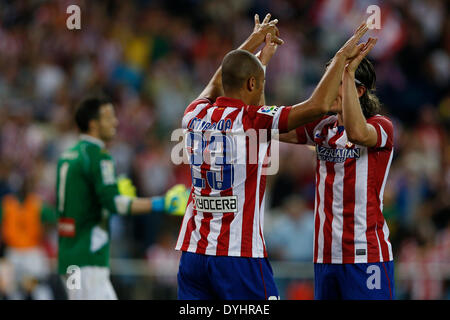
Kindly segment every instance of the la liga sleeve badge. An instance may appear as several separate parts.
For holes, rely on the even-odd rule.
[[[272,117],[278,112],[279,108],[278,106],[263,106],[256,112],[259,113],[267,115],[272,116]]]

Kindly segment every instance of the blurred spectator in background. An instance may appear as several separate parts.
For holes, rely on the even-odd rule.
[[[405,299],[425,300],[448,299],[450,292],[449,280],[450,272],[448,266],[450,262],[450,227],[437,233],[433,226],[425,220],[418,224],[415,236],[405,239],[402,245],[398,260],[401,263],[398,272],[402,277],[401,286],[404,295],[399,297]]]
[[[266,239],[269,255],[274,259],[292,261],[311,262],[313,258],[314,219],[313,211],[307,208],[304,200],[299,195],[292,195],[284,200],[282,208],[272,222],[272,226],[267,234]]]
[[[284,198],[282,208],[275,208],[270,214],[274,216],[266,235],[266,242],[269,256],[276,260],[282,261],[311,263],[313,260],[314,218],[313,211],[306,206],[306,202],[298,194],[292,194]],[[281,294],[281,299],[287,299],[310,300],[314,299],[314,287],[312,281],[290,281],[286,279],[277,279],[276,282]]]
[[[1,200],[0,214],[1,234],[1,240],[6,247],[5,252],[5,260],[11,264],[14,274],[13,288],[10,293],[13,298],[24,299],[52,299],[53,295],[51,289],[47,283],[50,272],[50,265],[47,254],[43,245],[46,232],[47,224],[55,225],[56,219],[54,209],[42,202],[39,196],[34,192],[35,188],[35,184],[32,177],[28,177],[22,182],[22,186],[16,194],[5,194]]]
[[[181,255],[179,251],[173,250],[173,244],[176,238],[170,230],[162,229],[155,243],[150,246],[147,250],[146,255],[148,266],[152,271],[153,279],[152,297],[160,299],[176,299],[177,295],[177,280],[172,276],[178,272],[179,260]]]

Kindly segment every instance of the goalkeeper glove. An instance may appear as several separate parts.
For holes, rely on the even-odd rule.
[[[188,200],[189,196],[189,192],[184,185],[180,184],[174,186],[166,192],[165,196],[152,197],[152,211],[157,212],[165,211],[167,213],[173,215],[184,215]]]
[[[131,180],[125,176],[122,175],[118,177],[117,182],[118,189],[120,194],[134,198],[136,197],[136,189]]]
[[[189,192],[183,184],[179,184],[174,186],[166,192],[165,197],[165,211],[170,214],[175,215],[180,215],[180,216],[184,215],[186,208],[189,196]]]

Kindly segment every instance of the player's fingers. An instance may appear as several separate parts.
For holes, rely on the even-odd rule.
[[[271,21],[268,23],[271,25],[276,25],[277,24],[279,20],[277,19],[275,19]]]
[[[365,48],[367,44],[365,43],[361,43],[357,45],[358,52],[361,52]]]
[[[269,24],[270,28],[273,29],[274,32],[270,32],[274,34],[272,35],[279,36],[280,33],[279,32],[278,28],[274,25]]]
[[[359,52],[361,53],[365,50],[366,50],[370,43],[370,38],[366,43],[362,43],[358,45],[358,49],[361,45],[363,47],[361,47]]]
[[[272,37],[270,33],[267,33],[265,37],[265,45],[268,46],[270,45]]]
[[[355,34],[359,31],[366,25],[366,21],[363,21],[356,29],[354,33]]]
[[[377,42],[378,39],[376,38],[370,38],[367,43],[364,47],[360,54],[364,57],[370,52]]]
[[[259,15],[257,14],[256,13],[254,17],[255,25],[259,25],[260,24]]]
[[[350,39],[351,42],[355,42],[359,41],[360,38],[367,32],[368,28],[368,27],[366,23],[367,22],[363,22],[355,31],[353,35]]]
[[[359,41],[362,37],[368,30],[368,27],[366,23],[364,23],[364,24],[355,34],[355,41]]]
[[[280,45],[284,44],[284,40],[283,40],[277,36],[273,36],[272,42],[273,42],[278,45]]]
[[[363,43],[363,47],[362,50],[364,50],[373,42],[374,42],[375,39],[371,37],[369,37],[369,39],[365,42],[367,43]]]
[[[356,58],[350,63],[354,66],[355,70],[356,68],[361,62],[365,56],[369,53],[376,43],[377,41],[377,39],[370,38],[367,42],[368,43],[363,44],[364,46],[362,50],[361,50]]]
[[[263,24],[268,23],[270,19],[271,15],[269,12],[265,17],[263,21]]]

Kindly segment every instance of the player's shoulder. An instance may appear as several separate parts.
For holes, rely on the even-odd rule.
[[[367,123],[373,126],[377,134],[377,142],[374,147],[375,149],[382,148],[387,148],[389,149],[393,147],[394,141],[394,133],[395,135],[393,124],[391,120],[386,116],[381,115],[377,114],[367,119]]]
[[[368,118],[367,121],[377,121],[388,122],[392,123],[392,121],[388,116],[380,114],[376,114]]]
[[[185,110],[184,115],[185,115],[190,112],[194,111],[197,107],[201,105],[207,107],[205,106],[209,106],[213,104],[213,102],[207,98],[197,98],[189,104]]]
[[[384,129],[392,130],[393,128],[393,123],[391,119],[387,116],[379,114],[377,114],[367,119],[367,123],[374,125],[375,124],[381,125],[383,128]]]
[[[73,160],[77,158],[78,158],[79,152],[79,142],[77,142],[77,143],[68,148],[65,149],[59,156],[58,161],[60,162],[62,161]]]
[[[101,147],[95,144],[88,142],[89,141],[80,140],[78,145],[80,150],[82,150],[87,152],[90,154],[100,154],[101,148]]]
[[[87,161],[91,161],[107,159],[112,159],[112,157],[109,153],[104,147],[97,144],[86,141],[81,140],[79,143],[79,154],[81,155],[80,159]]]

